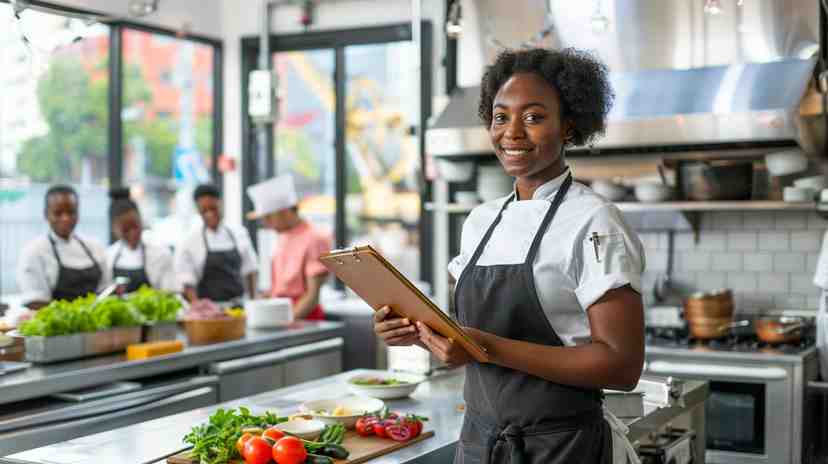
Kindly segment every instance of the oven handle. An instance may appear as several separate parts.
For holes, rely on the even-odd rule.
[[[785,369],[778,367],[749,367],[726,365],[711,365],[688,363],[679,363],[664,361],[651,361],[647,367],[647,370],[652,373],[662,375],[674,375],[679,376],[683,375],[696,376],[713,376],[762,380],[785,380],[789,375]]]

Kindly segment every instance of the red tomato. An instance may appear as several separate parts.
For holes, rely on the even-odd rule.
[[[388,436],[392,439],[396,441],[403,442],[411,440],[414,436],[411,428],[405,424],[401,422],[397,422],[390,425],[386,426],[385,430]]]
[[[377,422],[377,418],[370,416],[365,416],[359,418],[356,423],[355,428],[358,434],[362,436],[369,436],[374,434],[374,427]]]
[[[301,440],[295,437],[287,436],[278,441],[272,449],[272,456],[277,464],[303,464],[307,458],[307,452]]]
[[[238,440],[236,444],[236,448],[239,454],[243,459],[244,457],[244,447],[247,441],[253,437],[254,436],[250,433],[244,433]]]
[[[244,444],[244,451],[243,455],[247,464],[265,464],[269,462],[271,457],[271,447],[266,440],[260,437],[253,436]]]
[[[285,436],[284,432],[274,427],[270,427],[261,436],[270,438],[275,441],[273,442],[277,442]]]
[[[420,421],[415,419],[405,419],[404,423],[410,430],[412,434],[412,438],[419,436],[421,432],[424,424]]]
[[[375,435],[381,438],[388,438],[386,430],[387,425],[389,425],[393,422],[389,420],[379,420],[373,427],[373,431]]]

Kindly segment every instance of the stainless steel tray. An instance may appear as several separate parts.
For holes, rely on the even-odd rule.
[[[640,392],[628,392],[609,390],[604,390],[604,400],[606,408],[618,418],[635,418],[644,416],[644,393]]]
[[[145,342],[161,341],[166,340],[173,340],[177,339],[178,331],[178,327],[177,322],[173,321],[171,322],[156,322],[144,324],[142,328],[142,341]]]
[[[56,398],[69,401],[81,402],[98,399],[137,390],[143,386],[139,383],[133,382],[115,382],[69,392],[64,392],[51,395]]]
[[[0,375],[9,374],[17,371],[24,370],[31,366],[31,364],[22,362],[4,361],[0,361]]]
[[[120,327],[102,331],[51,337],[34,336],[25,338],[26,352],[26,360],[39,363],[47,363],[74,359],[122,351],[130,344],[140,343],[142,330],[140,326],[133,327]]]

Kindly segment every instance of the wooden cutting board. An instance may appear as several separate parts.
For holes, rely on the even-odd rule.
[[[370,460],[420,442],[434,436],[434,431],[423,431],[421,435],[407,442],[397,442],[390,439],[385,439],[374,436],[366,437],[359,436],[355,431],[347,431],[342,444],[350,453],[348,460],[333,460],[337,464],[359,464],[368,462]],[[167,458],[167,464],[198,464],[197,461],[190,457],[188,452],[184,452]]]

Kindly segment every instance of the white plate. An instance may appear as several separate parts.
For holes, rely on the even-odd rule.
[[[314,441],[320,436],[326,425],[325,423],[319,420],[311,420],[297,418],[273,426],[277,429],[298,437],[305,440]]]
[[[347,385],[351,392],[357,395],[381,399],[389,399],[404,398],[409,396],[415,391],[419,384],[425,380],[424,376],[413,374],[384,371],[374,371],[370,373],[353,376],[347,380]],[[376,378],[384,380],[394,379],[407,383],[396,385],[358,385],[352,382],[360,378]]]
[[[326,424],[341,424],[348,428],[353,428],[358,418],[366,414],[374,414],[379,412],[383,409],[385,405],[383,401],[377,399],[355,396],[346,396],[340,398],[328,399],[305,402],[301,406],[302,411],[312,416],[312,418],[320,421]],[[331,413],[338,407],[346,408],[348,415],[336,416],[317,413],[322,410]]]

